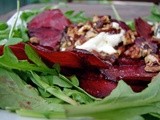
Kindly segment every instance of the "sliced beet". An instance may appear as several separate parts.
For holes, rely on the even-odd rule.
[[[116,88],[117,84],[117,82],[109,81],[104,78],[101,74],[94,72],[85,71],[84,74],[81,75],[79,79],[80,79],[80,87],[84,89],[85,91],[94,96],[98,98],[102,98],[108,95],[112,92],[112,90]]]
[[[150,82],[153,76],[154,76],[158,73],[149,73],[144,70],[145,65],[144,67],[144,65],[140,66],[136,65],[122,65],[120,66],[114,66],[109,69],[105,69],[101,70],[102,74],[104,74],[106,78],[107,79],[115,81],[121,80],[121,79],[129,83],[134,83],[134,81],[144,81],[148,82],[146,81]]]
[[[64,30],[70,23],[69,21],[63,14],[59,9],[56,9],[52,10],[47,10],[41,13],[34,18],[29,22],[27,28],[28,26],[28,32],[30,37],[36,37],[39,43],[39,45],[46,47],[48,47],[52,49],[53,50],[58,50],[60,45],[61,37],[62,39],[62,34]]]
[[[47,47],[55,51],[59,49],[60,43],[62,36],[62,32],[53,28],[40,28],[36,29],[30,30],[30,36],[38,38],[39,42],[38,44],[42,46]]]
[[[119,80],[115,81],[114,81],[107,79],[104,75],[97,71],[93,71],[92,70],[90,71],[85,71],[82,73],[76,76],[79,76],[80,83],[80,87],[84,89],[87,92],[95,97],[99,98],[103,98],[107,96],[117,87],[118,81]],[[139,83],[137,84],[131,82],[127,83],[132,89],[135,92],[139,92],[143,90],[147,87],[148,83],[149,82],[147,82],[140,80],[135,82]],[[130,80],[132,81],[131,78]],[[129,82],[129,79],[128,80]]]
[[[112,64],[110,62],[106,61],[104,61],[100,59],[93,54],[92,54],[89,52],[82,50],[66,51],[53,51],[47,48],[37,45],[30,44],[36,51],[45,61],[50,63],[50,65],[52,65],[56,63],[59,63],[62,67],[75,68],[83,68],[90,67],[98,69],[101,68],[109,68]]]
[[[88,67],[99,68],[97,69],[102,68],[108,68],[112,65],[109,61],[105,61],[99,58],[93,54],[85,50],[80,50],[76,49],[78,50],[74,50],[74,54],[75,52],[79,58],[80,58],[82,62],[84,67]]]
[[[41,13],[31,20],[28,24],[28,28],[29,30],[41,28],[53,28],[57,30],[61,30],[59,31],[66,29],[64,28],[70,24],[70,22],[63,14],[59,9],[54,9],[52,10],[47,10]]]
[[[151,38],[153,34],[152,30],[152,26],[147,23],[147,22],[140,18],[136,18],[138,19],[135,19],[135,25],[136,31],[138,34],[139,35],[142,37],[149,38]]]
[[[20,60],[27,60],[28,58],[26,54],[25,53],[25,49],[24,51],[25,44],[23,43],[17,43],[19,44],[9,46],[9,47],[17,58]],[[0,46],[0,55],[3,55],[4,47],[5,46]]]
[[[60,64],[61,67],[74,68],[82,68],[81,61],[77,55],[73,52],[69,51],[58,52],[58,51],[56,52],[52,51],[41,46],[35,45],[37,46],[35,46],[31,44],[30,45],[32,46],[42,59],[46,61],[46,63],[52,66],[56,63]]]

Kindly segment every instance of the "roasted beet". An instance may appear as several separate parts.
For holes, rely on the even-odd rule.
[[[28,28],[29,30],[41,28],[53,28],[57,30],[61,30],[59,31],[66,29],[64,28],[70,24],[70,22],[63,14],[59,9],[54,9],[52,10],[47,10],[41,13],[31,20],[32,21],[28,23]]]
[[[114,81],[118,81],[122,79],[123,80],[129,83],[134,83],[134,81],[147,81],[151,82],[149,81],[153,78],[152,77],[156,75],[158,73],[147,73],[144,69],[145,66],[143,65],[140,66],[136,65],[122,65],[118,66],[112,66],[111,68],[102,70],[100,71],[105,75],[106,79]]]
[[[90,67],[99,68],[97,69],[102,68],[108,68],[112,65],[111,62],[102,60],[93,54],[85,50],[77,50],[79,49],[73,51],[76,55],[77,53],[77,55],[81,60],[84,67]]]
[[[99,58],[92,54],[88,52],[83,50],[67,51],[58,51],[56,52],[43,47],[38,45],[34,45],[30,44],[36,51],[40,56],[41,57],[47,62],[50,63],[51,66],[56,63],[59,63],[62,67],[75,68],[91,67],[96,68],[107,68],[112,65],[108,62],[107,61],[105,62],[99,59]]]
[[[80,83],[80,87],[82,87],[85,91],[94,96],[99,98],[103,98],[110,94],[117,86],[118,81],[122,79],[119,79],[116,81],[109,80],[109,79],[105,77],[106,76],[98,71],[86,70],[87,71],[83,71],[83,72],[78,74],[77,76],[79,76]],[[130,85],[130,86],[134,92],[139,92],[145,89],[150,81],[151,80],[147,81],[140,80],[139,77],[137,81],[136,79],[136,81],[129,78],[125,82],[129,85]],[[112,72],[110,75],[115,75],[117,71],[113,74]],[[119,70],[122,71],[118,74],[116,75],[121,75],[119,74],[123,72],[123,71]],[[129,73],[128,74],[127,72],[128,76],[128,78],[130,76],[128,75],[132,73]],[[107,69],[106,70],[107,72]]]
[[[149,38],[151,38],[153,34],[152,27],[152,26],[147,23],[147,22],[140,18],[136,19],[135,20],[135,25],[137,33],[142,37]]]
[[[30,44],[39,55],[42,59],[46,61],[46,63],[50,65],[51,66],[52,66],[56,63],[60,64],[62,67],[75,68],[82,68],[81,61],[79,57],[74,53],[70,51],[56,52],[53,51],[45,48],[41,46],[35,45],[37,46],[35,46],[31,44]]]
[[[24,51],[25,44],[24,43],[20,43],[18,44],[9,46],[9,47],[15,55],[19,60],[27,60],[28,58],[26,54],[25,53],[25,49]],[[4,46],[0,46],[0,55],[2,55],[3,54]]]
[[[63,14],[59,9],[56,9],[52,10],[47,10],[41,13],[31,20],[32,21],[28,23],[28,29],[30,38],[31,37],[36,37],[38,42],[37,43],[42,46],[48,47],[55,51],[59,49],[60,43],[62,36],[62,34],[64,30],[70,23],[69,21]]]
[[[85,91],[94,96],[100,98],[102,98],[110,94],[112,90],[116,88],[117,84],[117,82],[106,80],[103,75],[96,71],[84,71],[79,78],[80,80],[80,87],[82,87]]]

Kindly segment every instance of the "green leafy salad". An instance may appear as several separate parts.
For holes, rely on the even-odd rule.
[[[9,46],[14,45],[21,42],[27,42],[29,38],[26,25],[32,18],[46,9],[37,10],[33,10],[19,11],[19,2],[18,0],[17,13],[15,14],[14,23],[10,24],[12,22],[0,22],[0,45],[3,46],[3,53],[0,57],[0,108],[6,110],[17,113],[19,115],[33,117],[65,120],[69,119],[102,120],[156,120],[160,119],[160,74],[154,77],[148,87],[141,92],[136,93],[122,80],[120,80],[117,87],[112,91],[110,95],[102,99],[93,97],[89,94],[79,87],[79,82],[76,76],[66,77],[60,73],[60,67],[57,63],[51,68],[46,65],[41,59],[38,55],[29,45],[25,45],[24,51],[27,56],[30,60],[19,60],[13,53]],[[76,13],[72,10],[64,13],[66,17],[75,23],[83,22],[91,18],[85,17],[83,12]],[[160,22],[160,11],[157,6],[153,6],[151,10],[151,15],[145,18],[153,23]],[[132,21],[125,22],[134,30],[134,25]]]

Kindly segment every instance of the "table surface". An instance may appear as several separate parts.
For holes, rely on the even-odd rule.
[[[153,6],[153,4],[152,3],[140,2],[113,2],[118,12],[123,19],[124,20],[135,19],[133,18],[141,17],[149,15],[151,6]],[[95,4],[79,3],[81,4],[75,3],[69,3],[65,6],[61,6],[60,8],[63,12],[67,10],[71,10],[72,9],[76,11],[84,11],[88,16],[99,15],[112,15],[110,16],[114,17],[114,14],[112,8],[110,4]],[[21,10],[32,9],[38,9],[51,4],[30,4],[32,5],[28,5],[21,8]],[[0,20],[3,21],[5,21],[9,19],[15,12],[16,11],[12,11],[7,14],[0,16]],[[55,5],[54,3],[53,5]]]

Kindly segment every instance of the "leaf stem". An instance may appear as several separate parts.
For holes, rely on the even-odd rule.
[[[20,0],[17,0],[17,15],[13,25],[11,28],[9,35],[9,40],[11,38],[13,34],[13,30],[14,30],[18,20],[19,16],[20,4]]]
[[[122,19],[119,14],[114,5],[115,4],[111,4],[112,9],[114,13],[117,20],[122,20]]]

